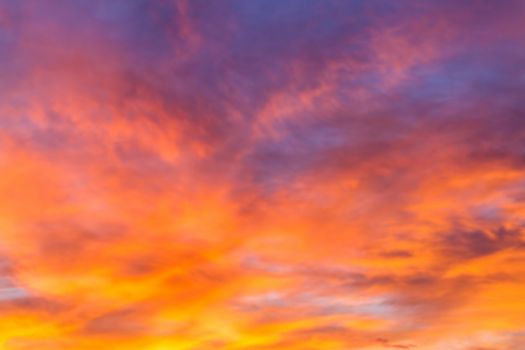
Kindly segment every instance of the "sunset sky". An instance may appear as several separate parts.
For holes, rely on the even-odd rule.
[[[525,0],[421,0],[0,0],[0,350],[524,350],[525,344]]]

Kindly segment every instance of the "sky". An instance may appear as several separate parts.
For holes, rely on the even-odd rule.
[[[525,2],[517,0],[355,1],[347,0],[0,0],[0,349],[13,350],[491,350],[522,350],[525,343],[525,60]]]

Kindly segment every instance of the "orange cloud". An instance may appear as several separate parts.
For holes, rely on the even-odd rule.
[[[480,3],[432,2],[421,4],[267,1],[201,3],[197,1],[54,1],[4,2],[0,7],[0,93],[0,336],[1,349],[144,349],[148,350],[341,349],[518,350],[523,342],[525,310],[521,301],[524,290],[523,174],[523,46],[516,32],[524,7],[514,2],[497,6]]]

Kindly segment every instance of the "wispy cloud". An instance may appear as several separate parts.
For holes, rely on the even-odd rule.
[[[522,1],[337,1],[255,0],[247,1],[119,0],[23,1],[0,1],[0,290],[0,349],[146,349],[228,349],[343,349],[518,350],[522,344],[525,321],[525,255],[524,216],[525,58],[523,19],[525,7]]]

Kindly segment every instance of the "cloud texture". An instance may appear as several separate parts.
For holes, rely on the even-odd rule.
[[[10,350],[134,350],[260,350],[413,349],[436,350],[519,350],[525,340],[525,151],[525,34],[523,1],[427,1],[251,0],[247,1],[103,0],[0,0],[0,348]]]

